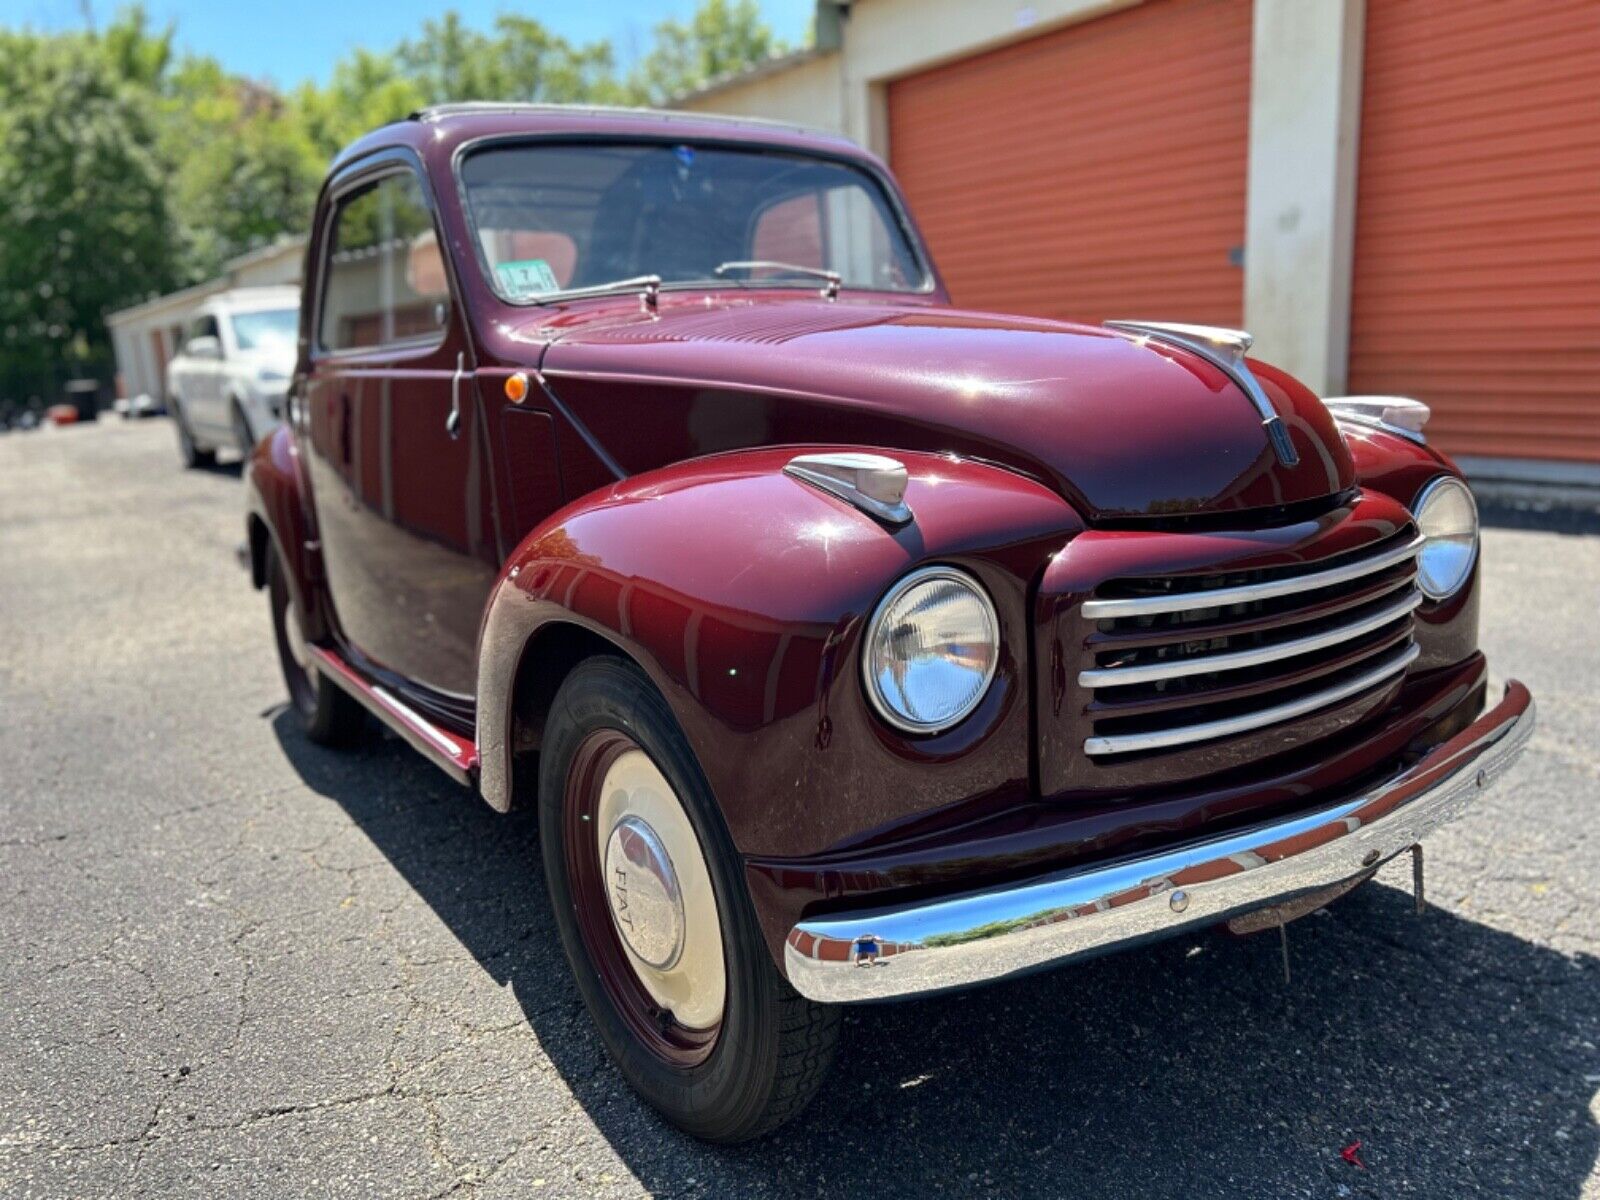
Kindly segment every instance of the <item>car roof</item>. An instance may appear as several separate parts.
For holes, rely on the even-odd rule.
[[[483,102],[465,102],[431,106],[369,133],[349,144],[333,159],[332,170],[368,153],[399,144],[452,152],[456,146],[482,137],[561,134],[592,134],[602,136],[672,137],[688,140],[744,141],[754,144],[866,158],[872,156],[842,134],[802,125],[750,117],[659,109],[596,106]]]

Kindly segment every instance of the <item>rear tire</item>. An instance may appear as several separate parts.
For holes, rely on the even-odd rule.
[[[696,1137],[729,1144],[756,1138],[798,1115],[819,1088],[834,1057],[840,1024],[839,1009],[805,1000],[781,977],[763,940],[736,852],[697,762],[665,702],[640,669],[620,657],[602,656],[584,662],[565,680],[553,703],[540,754],[539,823],[545,871],[560,936],[579,989],[608,1051],[631,1086],[671,1122]],[[614,892],[614,861],[599,848],[609,833],[597,826],[643,796],[643,812],[677,829],[654,844],[671,847],[669,874],[678,898],[679,954],[661,953],[662,972],[639,965],[638,944],[653,952],[660,929],[639,926],[653,915],[642,887]],[[721,944],[720,1001],[693,991],[718,973],[706,968],[705,930]],[[670,1011],[651,997],[663,993],[661,981],[685,961],[701,964],[696,971],[665,982],[683,987]],[[696,882],[708,878],[715,908],[696,915]],[[630,926],[626,948],[613,907],[618,893]],[[624,879],[643,880],[641,860],[629,852]],[[611,781],[618,778],[656,780],[631,792]],[[677,1022],[679,1011],[700,1014],[692,1026]],[[633,775],[611,770],[627,758]]]
[[[311,741],[328,746],[348,745],[358,740],[365,730],[365,711],[356,701],[320,672],[304,638],[284,567],[276,550],[268,549],[268,592],[279,659],[292,707],[300,719],[304,732]]]
[[[181,401],[174,396],[172,403],[172,415],[177,434],[180,457],[185,469],[194,469],[216,465],[216,453],[214,449],[204,449],[199,447],[195,441],[183,411]]]
[[[239,401],[235,399],[231,406],[231,412],[234,435],[242,461],[248,462],[254,449],[255,443],[248,420]]]

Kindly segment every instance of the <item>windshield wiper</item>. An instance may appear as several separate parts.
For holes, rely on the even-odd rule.
[[[736,260],[722,263],[714,269],[714,275],[720,278],[725,276],[726,272],[736,270],[775,270],[824,279],[825,283],[822,294],[827,300],[837,299],[842,281],[841,273],[835,271],[772,260]]]
[[[547,293],[535,298],[537,302],[542,303],[632,291],[641,291],[646,304],[655,308],[663,281],[659,275],[650,274],[637,276],[599,284]]]

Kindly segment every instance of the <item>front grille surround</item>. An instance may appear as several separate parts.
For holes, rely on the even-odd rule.
[[[1126,761],[1127,757],[1188,747],[1275,726],[1334,706],[1397,679],[1420,654],[1414,640],[1414,612],[1424,600],[1416,585],[1416,558],[1423,541],[1409,525],[1377,544],[1316,563],[1292,567],[1107,580],[1082,604],[1081,613],[1091,624],[1076,681],[1090,694],[1086,712],[1091,724],[1082,749],[1096,763]]]

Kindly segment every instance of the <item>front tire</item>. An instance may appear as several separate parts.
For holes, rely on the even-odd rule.
[[[309,651],[288,585],[287,573],[276,550],[268,550],[268,591],[278,656],[291,704],[308,738],[316,743],[332,746],[348,745],[356,741],[365,730],[365,712],[357,702],[321,673]]]
[[[182,402],[175,396],[172,401],[172,409],[173,419],[177,434],[180,458],[185,468],[190,469],[213,466],[216,461],[216,453],[214,449],[206,449],[199,447],[194,438],[183,411]]]
[[[766,948],[743,881],[739,860],[693,754],[665,703],[643,672],[623,659],[607,656],[585,661],[566,679],[553,702],[540,757],[539,822],[545,871],[561,939],[581,993],[612,1059],[637,1092],[676,1126],[707,1140],[730,1143],[758,1137],[797,1115],[812,1098],[832,1062],[838,1037],[839,1011],[801,998],[779,974]]]

